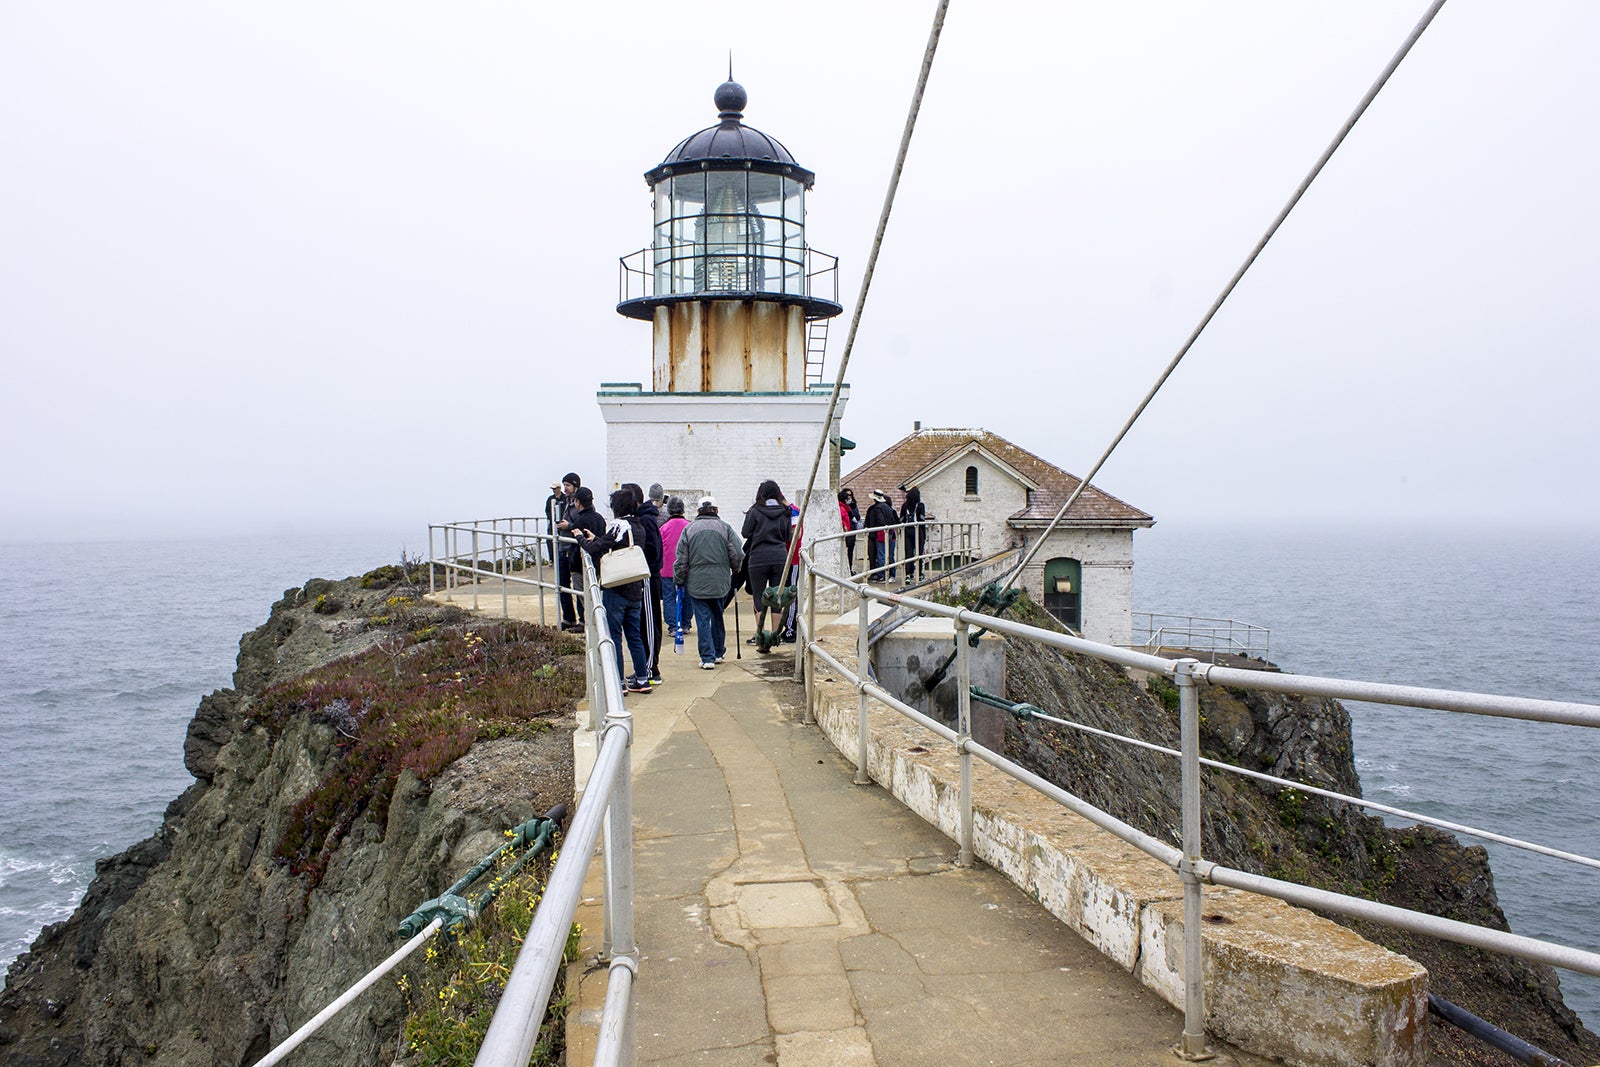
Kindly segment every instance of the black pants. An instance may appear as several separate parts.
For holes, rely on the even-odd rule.
[[[751,564],[749,568],[750,589],[755,603],[755,609],[759,614],[763,605],[763,593],[769,587],[778,586],[782,580],[784,565],[782,560],[768,564]]]
[[[649,582],[648,597],[650,601],[648,612],[653,622],[653,641],[649,648],[651,673],[652,678],[659,676],[660,653],[662,640],[663,622],[662,597],[663,593],[663,578],[659,575],[651,575]]]
[[[560,553],[558,561],[558,579],[557,583],[561,590],[558,595],[562,625],[572,625],[577,621],[573,596],[569,589],[579,589],[582,578],[581,562],[576,556],[574,550],[564,548]]]

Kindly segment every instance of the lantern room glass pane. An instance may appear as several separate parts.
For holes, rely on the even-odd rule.
[[[704,292],[761,292],[803,296],[808,294],[804,224],[805,185],[790,177],[742,167],[735,169],[709,169],[672,176],[659,182],[654,190],[654,292],[659,295],[685,295]]]

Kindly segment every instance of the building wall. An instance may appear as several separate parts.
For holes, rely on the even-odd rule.
[[[1050,559],[1061,557],[1076,559],[1082,564],[1082,585],[1081,592],[1083,637],[1110,644],[1124,645],[1130,641],[1133,592],[1133,531],[1118,529],[1058,529],[1025,569],[1020,583],[1031,598],[1043,605],[1043,570]],[[1029,546],[1040,532],[1031,530],[1027,532]]]
[[[1026,489],[978,453],[958,461],[920,485],[924,505],[929,515],[942,521],[963,523],[972,522],[982,523],[980,553],[986,555],[1000,551],[1017,539],[1017,534],[1006,525],[1005,518],[1026,506]],[[977,498],[968,498],[965,492],[965,471],[968,466],[979,467]],[[897,505],[903,498],[895,486],[870,486],[892,492]],[[859,491],[857,495],[864,509],[871,501]]]
[[[593,483],[603,511],[605,494],[625,481],[646,487],[659,481],[669,494],[684,497],[691,516],[697,499],[708,492],[718,500],[720,514],[737,532],[762,480],[773,477],[790,499],[798,503],[807,482],[829,400],[829,392],[726,395],[646,393],[633,386],[604,388],[597,397],[608,430],[604,486]],[[836,466],[825,453],[807,529],[835,533],[838,523]],[[835,435],[849,395],[844,394],[835,412]],[[837,556],[843,549],[834,541],[832,551]]]

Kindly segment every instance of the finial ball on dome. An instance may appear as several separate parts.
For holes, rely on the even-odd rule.
[[[747,103],[748,97],[745,88],[730,79],[717,88],[714,97],[714,102],[720,112],[742,112]]]

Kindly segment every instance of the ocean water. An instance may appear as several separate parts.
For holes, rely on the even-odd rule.
[[[1215,616],[1271,627],[1271,659],[1286,670],[1301,673],[1600,704],[1600,675],[1589,662],[1600,644],[1600,528],[1464,528],[1459,526],[1189,525],[1166,523],[1135,537],[1135,609]],[[1600,730],[1351,703],[1358,771],[1367,798],[1592,857],[1600,857]],[[1600,951],[1600,871],[1490,842],[1488,848],[1501,904],[1515,932]],[[1600,979],[1560,972],[1565,999],[1590,1025],[1600,1023]]]
[[[93,875],[96,860],[118,852],[155,831],[167,804],[194,781],[182,764],[184,734],[201,695],[230,684],[240,636],[261,623],[284,590],[317,576],[343,577],[399,560],[406,532],[376,531],[335,535],[44,544],[0,543],[0,570],[12,576],[11,592],[0,604],[0,735],[9,758],[0,782],[0,974],[44,926],[71,915]],[[410,532],[411,552],[427,538],[423,530]]]
[[[26,948],[43,925],[69,916],[94,873],[94,862],[152,833],[167,803],[192,782],[182,763],[183,734],[201,695],[229,684],[240,635],[263,622],[274,599],[311,577],[343,577],[392,561],[425,538],[423,531],[374,531],[322,536],[72,544],[0,544],[0,562],[15,579],[13,595],[0,605],[0,735],[12,758],[0,782],[0,969]],[[1600,641],[1600,532],[1409,527],[1233,526],[1166,522],[1135,537],[1137,609],[1234,618],[1272,628],[1272,659],[1291,671],[1600,703],[1600,679],[1585,663]],[[1368,797],[1589,855],[1600,855],[1600,731],[1352,704],[1358,765]],[[1600,872],[1490,845],[1501,902],[1516,931],[1600,950]],[[1600,1021],[1600,981],[1562,975],[1568,1002],[1588,1020]]]

